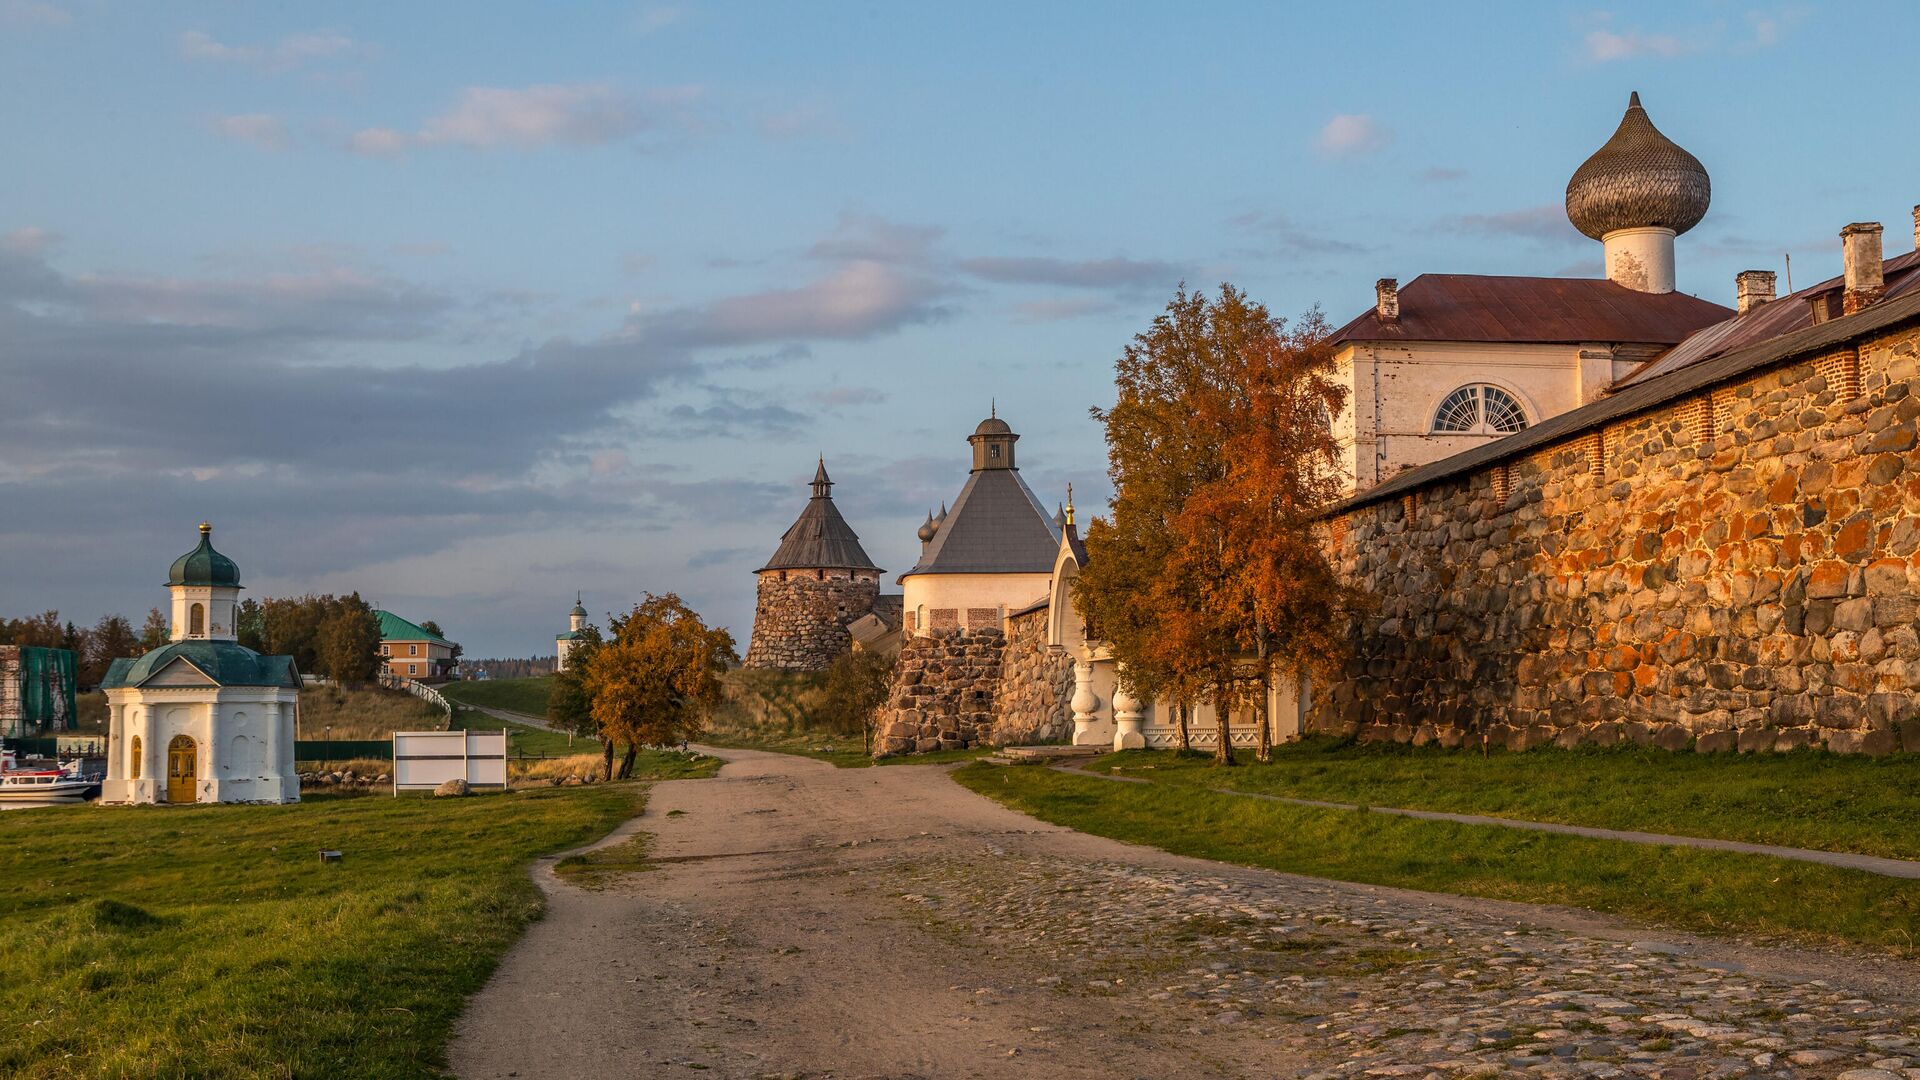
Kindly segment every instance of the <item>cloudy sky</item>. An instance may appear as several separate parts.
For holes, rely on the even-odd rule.
[[[1799,285],[1838,271],[1837,229],[1853,220],[1887,221],[1890,253],[1905,249],[1920,156],[1903,111],[1920,20],[1908,4],[1849,5],[1844,18],[1807,4],[1441,5],[1024,4],[110,4],[96,0],[0,1],[0,615],[56,608],[80,622],[160,604],[165,567],[209,517],[254,595],[353,590],[414,619],[437,619],[476,656],[547,653],[578,588],[596,615],[671,588],[745,639],[755,569],[803,503],[816,452],[826,455],[841,506],[877,561],[896,573],[912,564],[918,522],[965,480],[967,434],[994,400],[1019,432],[1025,477],[1051,503],[1070,479],[1090,504],[1104,491],[1102,443],[1086,409],[1110,398],[1111,360],[1180,283],[1237,283],[1281,313],[1322,305],[1337,324],[1369,304],[1374,279],[1426,271],[1597,275],[1599,249],[1564,222],[1564,180],[1613,129],[1630,90],[1714,175],[1714,209],[1679,245],[1680,288],[1729,303],[1735,271],[1792,261]]]

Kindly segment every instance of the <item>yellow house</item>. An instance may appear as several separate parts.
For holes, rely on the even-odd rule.
[[[456,645],[414,623],[384,610],[378,610],[374,613],[380,622],[381,636],[380,652],[388,672],[398,677],[423,681],[442,681],[449,678],[454,664]]]

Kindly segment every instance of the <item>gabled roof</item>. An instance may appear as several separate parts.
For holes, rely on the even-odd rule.
[[[789,569],[847,569],[880,571],[860,546],[858,537],[837,510],[830,495],[831,482],[821,461],[811,485],[814,492],[805,509],[782,536],[782,542],[768,562],[756,572]]]
[[[176,660],[187,662],[221,686],[283,686],[299,688],[300,681],[292,656],[265,656],[232,641],[195,639],[175,642],[150,651],[137,659],[122,658],[114,660],[101,684],[101,689],[141,686]]]
[[[1760,343],[1813,325],[1812,304],[1815,300],[1831,300],[1836,314],[1844,280],[1836,276],[1700,330],[1672,350],[1633,371],[1615,384],[1617,389],[1724,354]],[[1884,301],[1920,292],[1920,251],[1911,252],[1883,261]]]
[[[453,647],[454,643],[430,632],[418,625],[385,610],[376,610],[374,613],[379,621],[382,641],[423,641]]]
[[[1051,573],[1060,541],[1051,517],[1023,481],[1017,469],[985,468],[973,471],[916,566],[901,577],[948,573]]]
[[[1517,343],[1619,343],[1676,344],[1694,332],[1732,315],[1731,309],[1684,293],[1648,294],[1601,279],[1435,274],[1421,274],[1399,290],[1399,319],[1383,323],[1371,308],[1335,332],[1330,339],[1334,344],[1359,341],[1445,341]]]

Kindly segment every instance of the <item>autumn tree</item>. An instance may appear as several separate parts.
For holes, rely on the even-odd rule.
[[[602,632],[595,626],[588,624],[574,635],[566,669],[555,672],[549,693],[547,717],[551,726],[573,735],[592,736],[596,731],[592,710],[592,699],[586,684],[586,669],[603,644]]]
[[[84,686],[98,686],[114,659],[139,657],[144,650],[129,621],[123,616],[112,614],[102,617],[88,633],[87,650],[81,661],[79,683]]]
[[[1203,699],[1216,708],[1218,762],[1233,765],[1230,718],[1233,706],[1253,703],[1263,727],[1262,750],[1270,743],[1265,691],[1276,661],[1297,659],[1310,643],[1331,648],[1331,624],[1340,609],[1338,590],[1321,594],[1324,610],[1312,611],[1312,596],[1333,579],[1307,563],[1313,515],[1326,506],[1334,477],[1330,421],[1342,403],[1325,359],[1323,319],[1313,312],[1291,328],[1228,284],[1213,298],[1181,289],[1162,314],[1126,348],[1116,367],[1116,403],[1093,413],[1105,428],[1114,493],[1111,516],[1091,522],[1087,536],[1088,562],[1075,583],[1075,602],[1120,664],[1121,681],[1137,698],[1173,700],[1185,747],[1187,710]],[[1280,624],[1287,619],[1320,620],[1307,628]],[[1279,540],[1261,534],[1275,525],[1284,530]],[[1295,425],[1279,433],[1260,429],[1271,424]]]
[[[648,595],[630,613],[610,619],[611,636],[584,666],[592,716],[603,740],[607,779],[628,778],[639,747],[682,743],[701,734],[707,717],[723,698],[721,675],[738,659],[731,634],[722,629],[710,628],[676,594]],[[613,762],[615,742],[626,744],[625,756],[616,775]]]
[[[341,600],[320,622],[316,647],[317,671],[342,687],[367,683],[373,680],[381,664],[379,656],[380,626],[372,611],[354,594]]]

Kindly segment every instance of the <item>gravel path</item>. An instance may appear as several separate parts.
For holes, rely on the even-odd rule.
[[[738,1078],[1578,1076],[1689,1079],[1747,1076],[1920,1080],[1920,967],[1663,935],[1577,912],[1340,884],[1188,859],[1043,825],[960,788],[933,766],[839,770],[811,759],[749,751],[708,750],[730,761],[718,779],[657,784],[646,814],[626,828],[651,834],[658,868],[599,891],[578,890],[537,869],[551,907],[468,1008],[451,1055],[462,1077],[673,1076],[685,1070]]]

